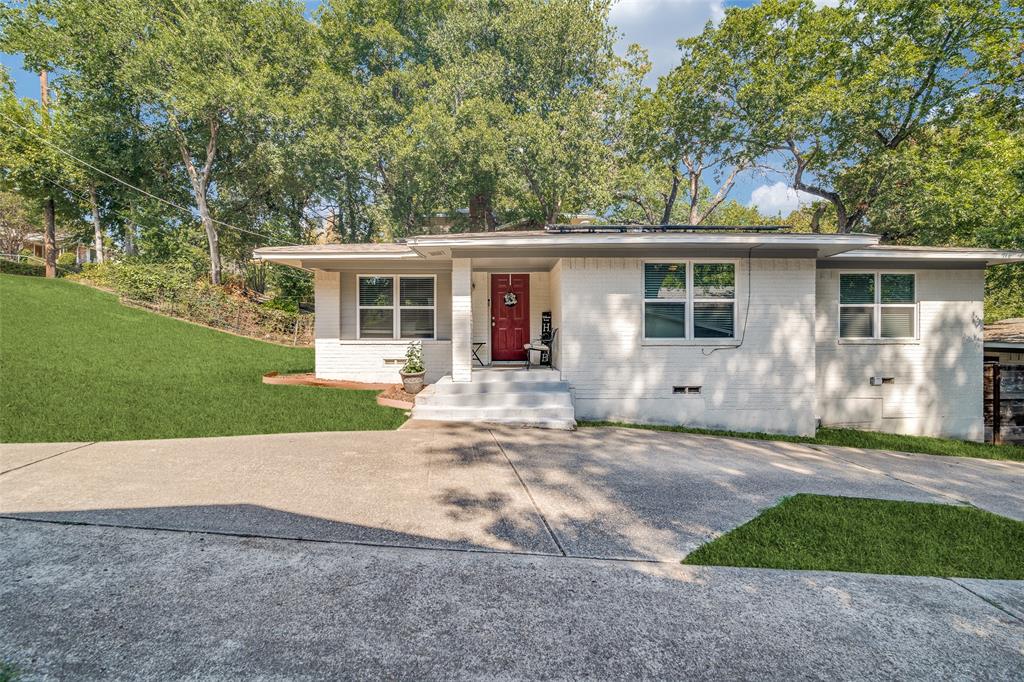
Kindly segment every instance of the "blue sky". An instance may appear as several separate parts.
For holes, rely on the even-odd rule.
[[[618,0],[611,10],[611,21],[623,34],[620,47],[636,42],[648,50],[653,64],[652,78],[662,75],[672,67],[676,59],[676,40],[699,33],[707,22],[720,20],[727,6],[749,6],[754,0]],[[798,205],[798,196],[788,188],[780,175],[747,174],[739,179],[730,197],[746,204],[754,204],[766,215],[786,214]],[[0,53],[0,62],[14,78],[17,94],[22,97],[39,98],[38,75],[24,71],[21,56]],[[306,6],[312,10],[319,4],[317,0],[307,0]]]

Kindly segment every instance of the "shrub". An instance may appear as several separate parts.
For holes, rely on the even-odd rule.
[[[22,261],[20,262],[4,259],[0,259],[0,273],[30,276],[45,276],[45,267],[40,263]]]
[[[298,313],[299,309],[297,303],[293,300],[282,298],[274,298],[264,303],[263,306],[265,308],[282,311],[293,313]]]
[[[296,302],[313,298],[313,282],[311,274],[289,266],[267,264],[266,281],[273,293],[275,298],[285,298]]]
[[[177,264],[157,264],[130,260],[92,265],[74,277],[114,291],[125,301],[158,312],[217,328],[230,330],[251,337],[288,343],[302,344],[311,343],[313,316],[286,309],[288,301],[260,305],[240,295],[234,295],[223,287],[210,284],[190,268]]]
[[[79,278],[113,290],[126,299],[136,301],[153,301],[165,298],[174,298],[194,288],[195,282],[193,275],[188,269],[175,266],[126,260],[122,261],[92,265],[81,272]]]
[[[56,264],[59,272],[62,274],[66,274],[70,272],[76,272],[79,270],[77,260],[75,253],[70,251],[66,251],[59,254],[56,260]]]

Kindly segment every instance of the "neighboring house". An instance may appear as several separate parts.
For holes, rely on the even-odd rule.
[[[76,264],[96,262],[96,250],[90,246],[65,235],[57,234],[57,256],[69,251],[75,253]],[[30,233],[24,240],[24,248],[32,251],[32,255],[40,259],[45,259],[45,235],[41,233]]]
[[[296,246],[258,249],[257,258],[314,271],[316,304],[316,375],[321,378],[396,383],[409,339],[422,339],[429,386],[413,412],[420,418],[525,422],[570,427],[574,418],[681,424],[700,427],[810,435],[821,424],[982,440],[982,305],[986,265],[1024,261],[1024,252],[879,246],[875,234],[818,235],[723,229],[552,226],[543,231],[419,236],[401,243]],[[552,369],[496,372],[495,365],[524,360],[523,344],[539,337],[546,313],[557,332],[552,348]]]
[[[997,361],[1003,364],[1024,364],[1024,318],[1013,318],[995,322],[985,326],[984,335],[984,355],[986,361]]]

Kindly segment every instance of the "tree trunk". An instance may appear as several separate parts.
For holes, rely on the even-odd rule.
[[[125,225],[124,240],[124,250],[126,255],[131,256],[136,255],[136,251],[134,230],[134,226],[130,224]]]
[[[44,250],[45,276],[49,278],[55,278],[57,274],[56,265],[57,253],[55,223],[55,203],[51,192],[44,201]],[[49,123],[48,111],[49,105],[48,74],[45,70],[39,73],[40,89],[40,101],[45,124]],[[47,183],[49,189],[52,193],[52,187]]]
[[[660,224],[665,225],[669,224],[674,206],[677,197],[680,178],[677,172],[673,171],[673,177],[670,192],[665,202],[664,209],[661,219]]]
[[[219,247],[219,236],[209,211],[205,196],[201,197],[197,197],[197,202],[203,226],[208,240],[209,252],[211,263],[211,283],[215,285],[221,284],[221,263]]]
[[[211,283],[215,285],[221,284],[221,265],[218,233],[207,204],[207,191],[217,148],[217,136],[220,122],[215,118],[209,121],[210,134],[207,144],[203,168],[198,170],[193,162],[187,140],[179,127],[175,117],[170,114],[170,121],[179,144],[179,150],[195,196],[196,205],[207,237],[211,262]]]
[[[90,184],[90,201],[94,231],[94,246],[96,253],[96,258],[98,263],[103,263],[105,260],[103,240],[103,232],[99,212],[97,194],[95,184]]]
[[[811,232],[815,234],[820,234],[820,221],[827,207],[823,204],[815,208],[810,225]]]
[[[53,197],[51,196],[46,198],[44,205],[45,233],[44,242],[45,272],[45,276],[49,278],[55,278],[57,275],[56,263],[57,257],[57,250],[55,226],[55,203]]]
[[[803,174],[815,152],[806,157],[799,151],[793,140],[787,140],[788,145],[796,163],[792,186],[794,190],[807,192],[830,202],[835,207],[837,215],[837,233],[844,234],[850,232],[864,214],[859,211],[851,215],[847,212],[846,205],[838,193],[821,187],[803,182]]]
[[[485,192],[481,192],[470,197],[469,204],[469,214],[471,231],[483,230],[486,231],[494,231],[497,225],[492,206],[492,198],[490,194]]]
[[[699,223],[699,209],[700,187],[700,174],[691,170],[689,178],[689,191],[690,195],[689,200],[689,225],[695,225]]]

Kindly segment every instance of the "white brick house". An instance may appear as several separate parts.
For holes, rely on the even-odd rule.
[[[515,421],[567,426],[575,418],[680,424],[737,430],[813,434],[817,424],[980,440],[982,436],[982,302],[986,266],[1024,261],[1024,252],[879,246],[873,234],[832,235],[598,227],[555,227],[540,232],[451,234],[411,238],[401,244],[355,244],[265,248],[257,251],[258,258],[314,271],[316,301],[316,373],[319,378],[396,383],[409,339],[421,339],[430,384],[415,408],[420,418]],[[544,322],[557,331],[551,347],[551,369],[497,372],[495,368],[522,364],[524,343],[541,338]]]

